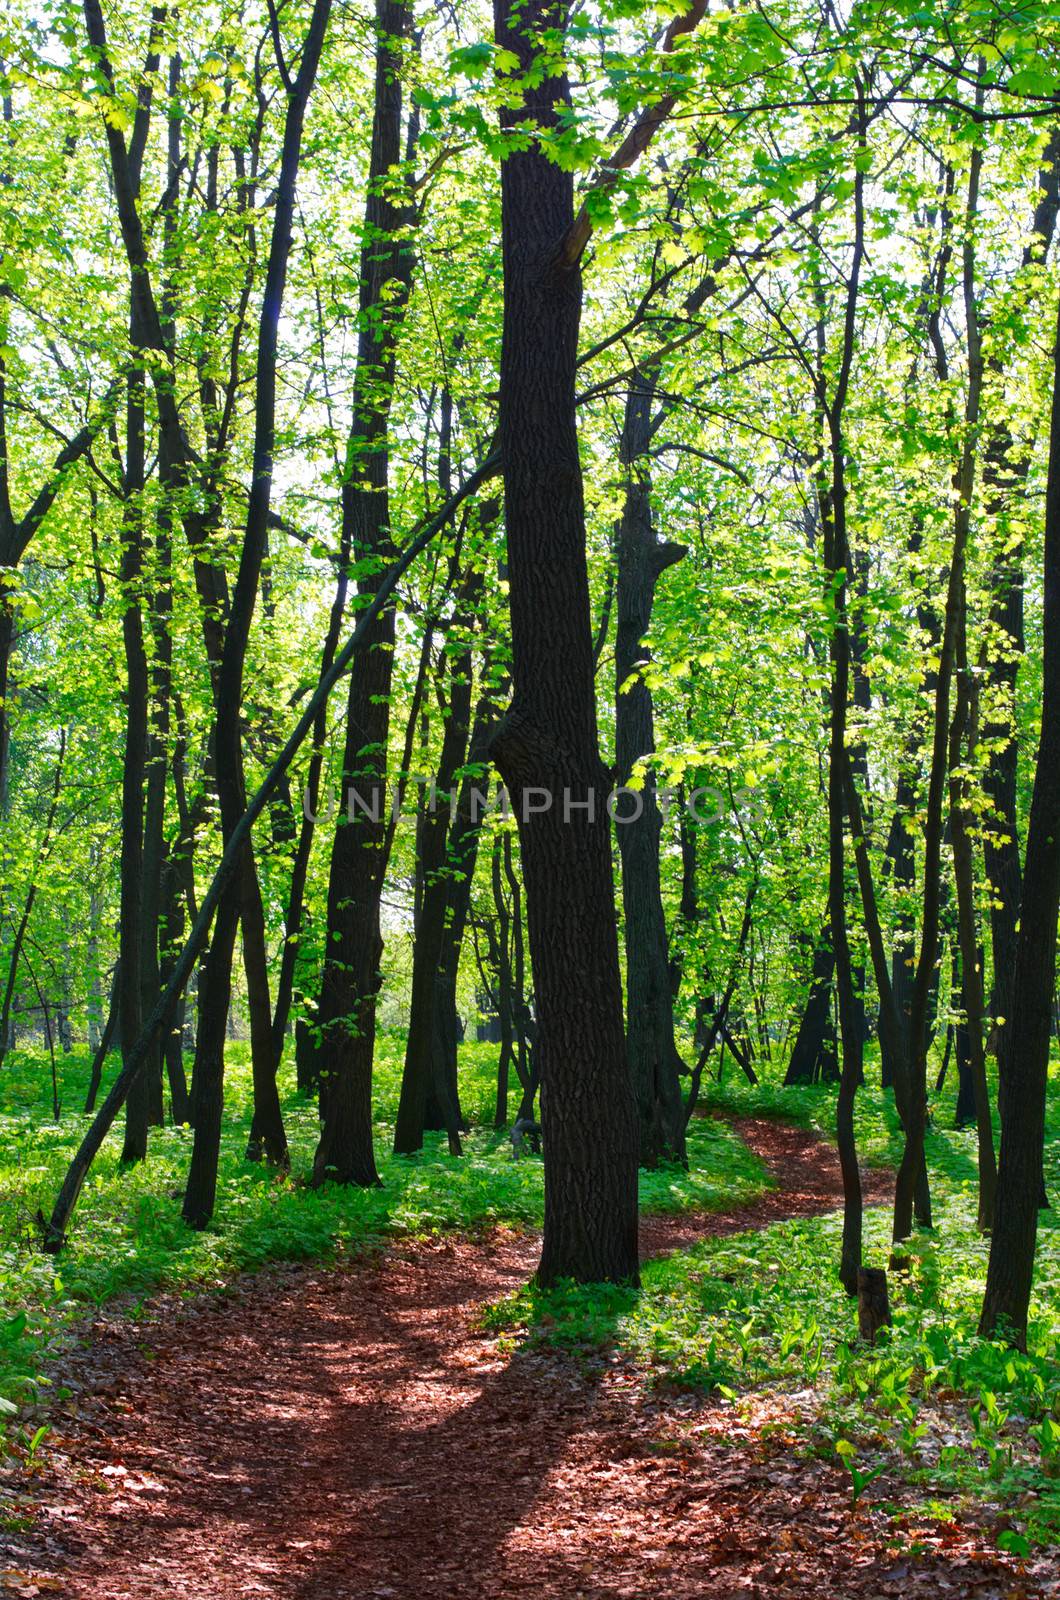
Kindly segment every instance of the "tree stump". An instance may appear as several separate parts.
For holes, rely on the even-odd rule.
[[[889,1307],[887,1275],[884,1269],[859,1267],[857,1278],[859,1331],[862,1339],[869,1344],[874,1344],[877,1331],[883,1326],[891,1326],[892,1320]]]

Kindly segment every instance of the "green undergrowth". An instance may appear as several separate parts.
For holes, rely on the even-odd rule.
[[[976,1151],[974,1131],[956,1132],[938,1106],[929,1143],[936,1227],[913,1242],[908,1273],[889,1275],[894,1328],[869,1349],[857,1339],[856,1309],[836,1278],[841,1220],[837,1214],[782,1223],[758,1232],[707,1240],[676,1256],[645,1265],[641,1291],[560,1286],[546,1294],[531,1286],[488,1309],[485,1321],[507,1340],[560,1345],[591,1359],[602,1350],[631,1363],[654,1383],[721,1395],[725,1402],[750,1408],[752,1392],[767,1389],[787,1398],[799,1449],[844,1462],[853,1492],[884,1493],[888,1479],[901,1478],[940,1516],[972,1503],[987,1509],[1001,1545],[1018,1553],[1034,1542],[1060,1543],[1060,1220],[1053,1210],[1042,1213],[1029,1353],[1023,1356],[976,1336],[988,1245],[976,1229]],[[825,1088],[748,1090],[738,1087],[712,1099],[734,1113],[783,1115],[829,1134],[834,1120],[834,1091]],[[894,1161],[898,1150],[893,1106],[877,1089],[859,1094],[858,1131],[863,1160]],[[866,1216],[865,1262],[888,1263],[890,1213],[879,1207]],[[1060,1109],[1054,1080],[1047,1143],[1047,1181],[1060,1197]]]
[[[62,1113],[58,1125],[52,1119],[47,1058],[28,1050],[10,1053],[0,1074],[0,1425],[39,1392],[42,1371],[62,1332],[88,1307],[123,1297],[133,1307],[157,1289],[222,1288],[234,1274],[272,1262],[320,1259],[369,1249],[387,1238],[484,1229],[499,1224],[531,1229],[542,1221],[542,1162],[531,1156],[515,1162],[506,1133],[493,1129],[496,1047],[469,1043],[460,1057],[463,1106],[472,1126],[462,1159],[450,1158],[443,1135],[428,1135],[426,1149],[412,1160],[390,1155],[404,1040],[383,1036],[376,1052],[377,1157],[383,1185],[375,1189],[305,1186],[318,1129],[316,1105],[297,1095],[289,1068],[282,1075],[285,1120],[292,1151],[292,1177],[283,1178],[243,1159],[250,1119],[250,1074],[245,1045],[230,1046],[217,1210],[213,1225],[202,1233],[187,1229],[180,1218],[180,1202],[193,1136],[184,1128],[152,1129],[149,1160],[132,1170],[120,1167],[121,1125],[112,1130],[85,1183],[67,1247],[57,1260],[40,1252],[37,1212],[48,1214],[70,1157],[89,1122],[82,1112],[89,1057],[81,1051],[60,1059]],[[642,1206],[650,1212],[716,1209],[741,1203],[767,1186],[763,1166],[729,1128],[719,1122],[696,1122],[691,1132],[689,1172],[668,1167],[642,1176]]]

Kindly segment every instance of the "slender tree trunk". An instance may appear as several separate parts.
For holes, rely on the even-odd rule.
[[[508,1119],[507,1107],[510,1070],[515,1058],[514,987],[513,979],[511,908],[505,890],[503,863],[507,837],[496,830],[492,842],[490,879],[496,919],[488,919],[485,925],[492,983],[487,990],[498,1037],[494,1039],[491,1026],[491,1042],[499,1042],[497,1099],[494,1126],[505,1126]]]
[[[963,1016],[949,1024],[948,1033],[949,1043],[946,1054],[953,1054],[958,1082],[955,1110],[955,1126],[961,1130],[976,1121],[975,1091],[972,1074],[969,1046],[969,1031]],[[960,941],[955,932],[951,945],[951,1005],[958,1004],[966,1015],[968,1010],[965,993]]]
[[[609,829],[604,808],[610,785],[598,749],[583,497],[575,414],[575,380],[581,301],[580,268],[564,261],[563,246],[574,224],[572,178],[534,141],[502,162],[502,229],[505,295],[500,388],[500,442],[503,463],[513,649],[513,702],[490,747],[517,810],[538,1021],[545,1162],[544,1241],[538,1279],[636,1281],[638,1274],[637,1213],[638,1126],[625,1049]],[[568,7],[548,0],[494,0],[496,42],[516,57],[526,78],[522,104],[501,110],[502,129],[533,122],[552,130],[567,114],[569,87],[564,74],[537,79],[531,69],[541,28],[564,30]]]
[[[324,1041],[320,1093],[321,1135],[314,1162],[314,1182],[378,1183],[372,1139],[371,1093],[376,1005],[383,945],[379,915],[384,866],[386,760],[395,633],[394,610],[387,606],[364,637],[350,678],[341,810],[331,856],[324,969],[318,1015]],[[360,282],[360,326],[353,414],[342,500],[343,539],[357,561],[383,563],[390,552],[388,426],[396,367],[397,342],[412,277],[411,247],[400,236],[410,223],[407,184],[396,176],[402,157],[402,64],[411,15],[406,4],[377,0],[374,115]],[[361,597],[372,595],[378,574],[370,570],[357,583]]]
[[[641,1163],[652,1167],[662,1160],[685,1162],[684,1111],[679,1075],[682,1065],[676,1048],[668,945],[660,877],[661,816],[656,798],[654,773],[649,769],[636,796],[626,795],[615,817],[621,857],[626,951],[627,1049],[639,1114]],[[624,508],[617,532],[616,727],[616,767],[619,786],[629,786],[637,762],[655,754],[652,692],[639,671],[645,660],[644,638],[650,627],[656,585],[663,572],[686,554],[684,546],[657,541],[653,525],[646,455],[652,438],[653,375],[635,375],[626,402],[621,454],[626,476]]]
[[[142,369],[130,375],[126,435],[125,510],[122,533],[121,580],[124,606],[122,629],[126,668],[126,725],[123,761],[119,951],[119,1023],[124,1054],[139,1037],[143,1018],[144,783],[148,746],[148,707],[149,683],[139,590],[143,569],[144,413],[144,381]],[[146,1158],[151,1098],[151,1070],[140,1073],[127,1099],[122,1162],[135,1163]],[[130,338],[135,349],[138,343],[135,316]]]
[[[246,808],[240,720],[245,659],[266,544],[275,446],[276,374],[280,318],[292,240],[296,188],[306,108],[313,87],[331,9],[330,0],[315,0],[296,75],[288,90],[281,161],[258,340],[255,399],[255,438],[245,534],[217,682],[215,760],[223,836],[227,845],[235,834]],[[220,900],[207,964],[194,1078],[194,1145],[182,1214],[191,1226],[204,1227],[212,1216],[216,1191],[223,1098],[224,1035],[231,990],[231,969],[236,931],[245,902],[245,862],[249,839],[238,872],[228,883]],[[261,1118],[261,1137],[277,1141],[268,1153],[278,1166],[286,1161],[286,1148],[275,1075],[268,1073],[266,1082],[255,1082],[255,1110]]]
[[[442,951],[434,987],[434,1049],[437,1057],[433,1073],[449,1087],[461,1121],[457,1062],[460,1026],[457,1008],[457,989],[462,947],[469,911],[487,793],[483,786],[482,752],[487,732],[496,719],[498,704],[507,694],[507,679],[494,683],[491,653],[487,650],[482,661],[482,684],[469,742],[468,767],[461,782],[456,814],[450,832],[448,859],[448,899]],[[480,526],[485,529],[497,521],[500,501],[492,499],[483,502],[479,512]]]
[[[962,764],[962,753],[971,765],[978,739],[974,681],[968,667],[966,632],[967,599],[962,587],[957,644],[957,691],[949,747],[951,837],[957,901],[957,914],[962,973],[962,987],[978,1142],[978,1226],[986,1232],[992,1223],[996,1185],[996,1167],[990,1098],[986,1072],[983,1026],[984,1008],[982,963],[975,909],[973,825],[969,778]]]
[[[327,730],[327,704],[321,708],[313,729],[312,746],[303,796],[302,815],[290,878],[284,928],[284,939],[272,1023],[272,1050],[275,1071],[279,1070],[293,997],[295,976],[302,943],[305,894],[318,805]],[[349,550],[345,546],[340,549],[340,568],[321,657],[321,676],[329,670],[338,647],[348,591]],[[298,1071],[298,1088],[304,1092],[311,1086]],[[319,1087],[314,1076],[311,1087],[314,1091]]]
[[[159,956],[160,986],[164,988],[168,984],[183,935],[185,925],[183,890],[180,878],[180,863],[173,858],[186,844],[181,837],[166,853],[163,868],[161,907],[159,923]],[[190,1121],[191,1109],[183,1058],[183,1030],[185,1003],[182,997],[170,1026],[162,1041],[163,1058],[170,1091],[171,1114],[174,1125],[187,1125]]]
[[[7,597],[7,586],[3,585],[3,594],[0,598],[0,816],[6,815],[8,807],[8,775],[10,740],[10,703],[11,681],[10,666],[14,640],[14,619],[10,601]]]
[[[460,505],[500,472],[499,454],[492,450],[439,511],[420,524],[382,577],[378,589],[327,673],[320,679],[278,756],[267,770],[222,852],[221,859],[206,889],[187,938],[175,962],[169,982],[80,1143],[66,1173],[44,1232],[44,1249],[51,1254],[59,1253],[66,1242],[68,1226],[87,1174],[146,1059],[151,1040],[170,1025],[179,999],[195,973],[224,893],[235,876],[246,840],[290,769],[292,761],[313,728],[317,714],[340,678],[349,668],[372,623],[393,594],[398,583],[449,522]]]
[[[409,1154],[422,1147],[429,1090],[433,1090],[453,1154],[460,1154],[459,1115],[447,1082],[432,1070],[439,1064],[435,1044],[435,985],[442,958],[450,881],[446,872],[451,792],[455,792],[457,774],[466,757],[470,730],[472,682],[472,657],[469,643],[452,655],[449,664],[450,690],[435,784],[420,830],[418,863],[423,886],[414,944],[410,1017],[403,1077],[395,1130],[395,1152]],[[466,626],[458,613],[454,616],[453,630]]]
[[[941,848],[944,828],[943,802],[948,756],[951,683],[954,675],[976,467],[983,363],[975,290],[973,230],[977,211],[981,152],[972,151],[965,219],[967,232],[963,248],[963,287],[968,344],[968,379],[964,418],[964,437],[954,483],[953,538],[937,677],[924,833],[924,882],[921,942],[912,998],[910,1053],[911,1078],[907,1112],[903,1112],[906,1139],[896,1181],[893,1232],[896,1244],[909,1236],[912,1229],[915,1187],[924,1161],[927,1112],[928,1013],[937,954],[942,891]]]
[[[111,1050],[117,1029],[119,992],[119,971],[116,965],[112,980],[110,997],[106,1019],[91,1063],[89,1082],[84,1109],[85,1115],[93,1112],[101,1084],[103,1070],[107,1056]]]
[[[854,999],[847,921],[844,829],[847,813],[847,789],[854,790],[853,763],[847,749],[848,702],[851,689],[851,631],[846,599],[851,571],[851,550],[847,527],[846,445],[843,418],[854,356],[858,294],[865,239],[864,170],[860,157],[865,151],[864,106],[858,81],[859,157],[854,176],[854,249],[845,302],[841,356],[833,392],[829,398],[824,362],[823,317],[818,323],[817,403],[826,425],[831,474],[821,477],[818,493],[825,569],[829,576],[833,611],[829,650],[831,666],[828,789],[829,886],[828,898],[829,930],[835,966],[842,1062],[836,1116],[837,1140],[844,1194],[844,1210],[839,1277],[848,1294],[855,1295],[862,1261],[863,1206],[854,1128],[854,1102],[862,1074],[858,1019]]]
[[[915,885],[915,851],[913,834],[907,824],[914,819],[916,797],[907,763],[919,749],[919,741],[915,741],[915,751],[908,749],[899,770],[894,810],[886,850],[897,907],[895,931],[891,959],[891,980],[895,1003],[905,1036],[909,1035],[915,955],[915,918],[912,904]],[[895,1071],[890,1052],[881,1040],[881,1079],[883,1088],[894,1087]]]
[[[1000,1100],[1002,1130],[994,1222],[980,1330],[987,1337],[1002,1333],[1021,1348],[1026,1346],[1036,1241],[1048,1066],[1056,976],[1057,923],[1060,904],[1060,320],[1055,345],[1045,528],[1042,724],[1028,832],[1013,989],[1012,1024],[1007,1045]]]
[[[502,858],[504,873],[511,897],[511,977],[510,1006],[513,1034],[514,1063],[522,1092],[518,1117],[533,1118],[534,1102],[538,1087],[536,1048],[537,1031],[526,991],[525,940],[525,923],[519,878],[514,869],[512,832],[506,831],[503,837]]]
[[[1012,1010],[1012,990],[1022,888],[1018,823],[1017,792],[1019,749],[1015,735],[1015,694],[1018,671],[1025,651],[1023,546],[1019,537],[1012,543],[1007,504],[1025,481],[1030,459],[1029,452],[1013,458],[1014,442],[1006,425],[993,425],[984,448],[984,479],[988,515],[997,519],[996,550],[990,582],[991,594],[989,629],[992,644],[987,663],[987,680],[991,696],[991,713],[983,729],[989,752],[983,788],[992,805],[982,824],[985,869],[990,888],[990,911],[994,982],[991,1009],[997,1030],[999,1071],[1003,1071],[1003,1041]],[[1039,176],[1039,193],[1022,263],[1025,270],[1044,257],[1054,232],[1060,200],[1060,129],[1050,135]],[[1003,381],[1000,361],[992,357],[989,369]]]
[[[269,990],[265,917],[260,885],[252,852],[245,853],[240,890],[240,924],[248,1002],[254,1099],[254,1108],[246,1158],[256,1161],[264,1156],[269,1165],[285,1171],[290,1167],[290,1161],[277,1084],[278,1059],[274,1051],[272,1013]]]
[[[153,690],[153,713],[149,724],[144,823],[143,897],[141,955],[142,1016],[150,1014],[162,988],[159,949],[165,858],[165,823],[172,656],[171,622],[172,602],[171,573],[170,508],[162,501],[156,518],[155,591],[149,614],[154,644],[154,659],[150,679]],[[149,1121],[158,1126],[163,1122],[162,1068],[163,1043],[153,1049],[146,1071]],[[167,484],[160,483],[163,495]]]
[[[828,795],[829,871],[829,933],[835,965],[842,1060],[836,1116],[837,1143],[844,1192],[844,1217],[839,1276],[848,1295],[855,1295],[862,1261],[863,1206],[854,1128],[854,1102],[861,1075],[846,916],[846,884],[844,839],[845,803],[846,719],[850,677],[849,638],[846,597],[845,447],[836,419],[832,429],[833,474],[831,491],[822,498],[822,522],[825,528],[826,566],[832,577],[834,620],[830,649],[832,668]]]
[[[9,955],[8,968],[0,1009],[0,1066],[3,1062],[11,1035],[11,1018],[19,967],[39,886],[38,873],[51,848],[63,778],[63,771],[66,749],[66,729],[61,727],[59,749],[52,782],[52,791],[40,844],[36,856],[23,910],[14,934]]]

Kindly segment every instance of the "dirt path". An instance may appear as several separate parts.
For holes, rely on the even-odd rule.
[[[1026,1596],[1040,1592],[991,1557],[978,1557],[969,1531],[927,1530],[927,1554],[916,1559],[885,1547],[886,1524],[867,1508],[852,1516],[839,1472],[796,1460],[776,1436],[764,1446],[723,1402],[646,1393],[635,1376],[615,1363],[594,1374],[551,1352],[503,1356],[474,1326],[476,1306],[520,1285],[534,1265],[536,1240],[502,1235],[396,1248],[347,1270],[286,1269],[244,1280],[224,1298],[203,1297],[153,1323],[101,1322],[90,1349],[72,1365],[76,1414],[57,1417],[33,1528],[2,1546],[0,1589],[15,1594],[59,1592],[73,1600],[383,1600],[499,1600],[503,1597],[738,1597]],[[839,1183],[836,1157],[810,1134],[764,1121],[744,1121],[737,1128],[770,1165],[780,1189],[730,1215],[645,1221],[645,1251],[656,1255],[700,1238],[834,1207]]]

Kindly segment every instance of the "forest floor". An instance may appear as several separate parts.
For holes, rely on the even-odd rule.
[[[1028,1568],[999,1555],[972,1522],[940,1522],[902,1507],[902,1487],[889,1484],[887,1509],[872,1495],[852,1506],[847,1473],[793,1450],[789,1396],[767,1388],[741,1400],[653,1388],[625,1360],[512,1345],[483,1329],[482,1308],[522,1285],[535,1265],[536,1237],[497,1230],[484,1237],[398,1243],[344,1267],[277,1267],[238,1279],[226,1293],[161,1299],[136,1317],[104,1316],[83,1325],[84,1344],[63,1362],[64,1401],[52,1409],[50,1435],[28,1483],[22,1466],[25,1518],[0,1539],[0,1592],[100,1600],[370,1600],[393,1597],[483,1600],[509,1595],[727,1597],[1037,1596],[1054,1592],[1060,1569],[1051,1559]],[[832,1210],[841,1192],[835,1153],[813,1133],[761,1119],[741,1119],[737,1131],[764,1160],[778,1187],[728,1213],[646,1218],[644,1255],[662,1255],[702,1239]],[[889,1182],[869,1174],[866,1200],[886,1199]]]

